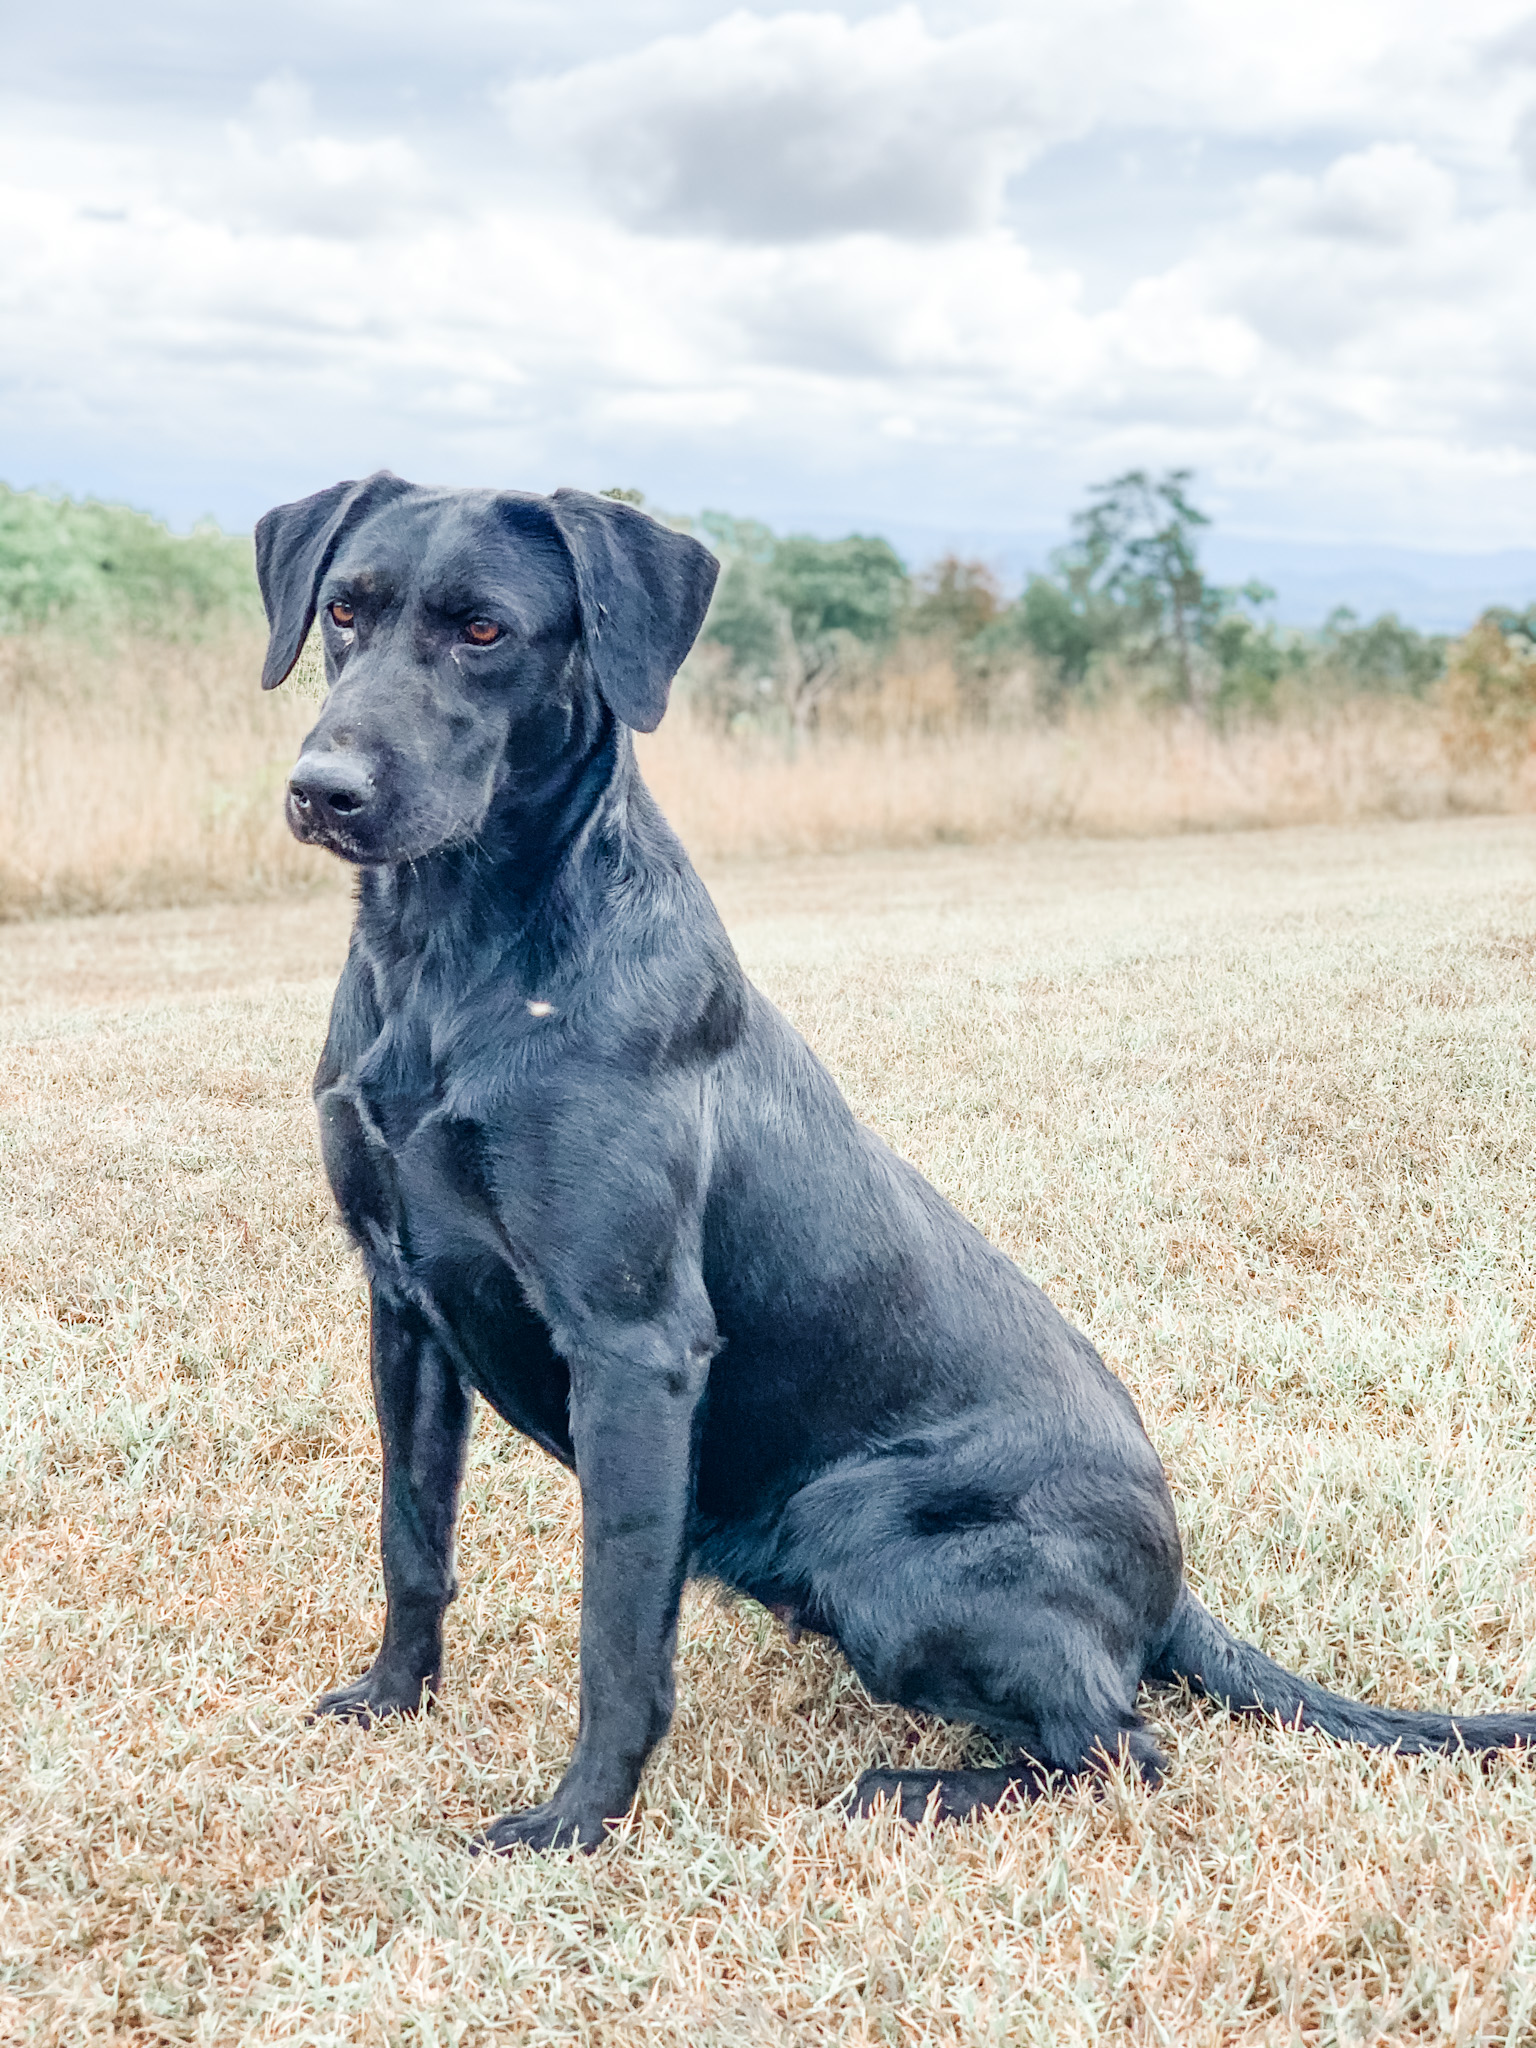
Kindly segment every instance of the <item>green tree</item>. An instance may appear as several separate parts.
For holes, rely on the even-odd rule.
[[[905,566],[886,540],[857,534],[829,542],[805,534],[778,538],[758,523],[706,512],[698,524],[720,553],[725,567],[703,635],[730,650],[737,682],[748,685],[748,699],[777,701],[796,735],[810,730],[826,697],[855,671],[858,651],[888,643],[903,615],[909,587]]]
[[[1270,621],[1259,621],[1232,601],[1234,593],[1221,593],[1229,602],[1207,630],[1204,644],[1216,663],[1217,677],[1207,703],[1209,714],[1218,722],[1247,714],[1273,715],[1280,709],[1284,690],[1304,678],[1309,654],[1301,638],[1294,634],[1282,635]],[[1264,602],[1264,587],[1250,584],[1246,588],[1246,602]]]
[[[1187,491],[1193,472],[1173,469],[1156,478],[1139,468],[1094,488],[1090,506],[1073,518],[1076,537],[1073,566],[1084,574],[1087,588],[1109,601],[1121,612],[1121,637],[1139,639],[1146,654],[1170,664],[1178,700],[1190,703],[1196,696],[1196,652],[1227,606],[1207,581],[1199,561],[1197,533],[1211,521],[1191,503]]]
[[[832,542],[800,534],[778,541],[768,564],[767,587],[770,595],[784,606],[796,642],[808,649],[833,634],[845,633],[866,644],[877,644],[890,638],[906,598],[908,579],[901,559],[885,539],[855,534]]]
[[[780,607],[788,630],[784,653],[784,696],[793,732],[802,736],[815,724],[824,700],[856,670],[859,649],[880,647],[891,639],[906,599],[908,582],[904,565],[889,543],[878,537],[855,535],[831,542],[802,535],[779,540],[767,567],[766,587],[770,600]]]
[[[1291,658],[1275,631],[1252,616],[1274,593],[1254,582],[1235,590],[1210,583],[1199,559],[1199,533],[1211,521],[1190,498],[1191,470],[1177,469],[1158,476],[1134,469],[1092,489],[1090,505],[1073,517],[1073,541],[1051,557],[1050,573],[1032,575],[1017,603],[975,643],[981,659],[1012,645],[1026,645],[1049,661],[1063,690],[1081,687],[1097,660],[1112,654],[1133,665],[1161,668],[1173,699],[1220,713],[1243,703],[1269,701]]]
[[[1019,600],[975,642],[977,655],[985,657],[1013,645],[1025,645],[1051,663],[1062,685],[1071,690],[1084,682],[1094,655],[1113,650],[1124,633],[1121,609],[1111,597],[1092,586],[1088,566],[1062,550],[1054,560],[1057,576],[1036,573],[1029,578]]]
[[[716,688],[714,710],[727,717],[746,708],[756,709],[778,698],[786,622],[768,587],[767,572],[778,542],[766,524],[708,509],[699,516],[697,528],[722,561],[722,569],[702,637],[724,648],[732,659],[724,691]]]
[[[1443,672],[1447,642],[1442,636],[1425,635],[1400,621],[1394,613],[1386,613],[1365,624],[1350,607],[1340,605],[1329,616],[1317,640],[1322,663],[1344,689],[1360,692],[1422,696]]]
[[[728,651],[737,680],[766,695],[774,692],[784,630],[780,612],[768,595],[762,564],[745,555],[725,559],[702,636]]]

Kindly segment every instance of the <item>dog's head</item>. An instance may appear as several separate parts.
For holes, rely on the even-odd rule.
[[[264,515],[256,529],[257,570],[271,633],[262,686],[274,689],[290,672],[318,615],[329,687],[323,714],[308,736],[289,783],[286,815],[295,834],[362,865],[405,861],[478,836],[497,798],[515,799],[520,779],[532,787],[590,726],[595,704],[638,731],[653,731],[665,711],[670,683],[703,622],[719,565],[705,548],[625,503],[562,488],[549,497],[527,493],[423,488],[382,471],[361,482],[346,482]]]

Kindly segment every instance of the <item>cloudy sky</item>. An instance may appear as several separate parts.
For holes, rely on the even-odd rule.
[[[724,506],[786,524],[878,526],[914,549],[953,536],[1039,554],[1090,483],[1131,464],[1192,465],[1225,534],[1264,543],[1262,567],[1329,546],[1490,577],[1536,577],[1536,19],[1526,0],[926,0],[913,5],[723,8],[709,0],[275,0],[210,8],[205,0],[71,1],[12,14],[0,101],[0,477],[130,498],[182,523],[205,511],[243,527],[270,502],[382,464],[431,482],[638,484],[665,506]]]

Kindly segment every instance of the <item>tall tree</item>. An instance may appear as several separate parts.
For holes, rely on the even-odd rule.
[[[1158,477],[1138,468],[1093,488],[1091,505],[1074,517],[1075,553],[1091,588],[1126,610],[1134,631],[1139,626],[1151,652],[1170,660],[1179,698],[1190,702],[1196,694],[1195,653],[1225,598],[1208,585],[1198,557],[1197,532],[1211,522],[1189,499],[1187,489],[1194,473],[1187,469],[1169,470]]]

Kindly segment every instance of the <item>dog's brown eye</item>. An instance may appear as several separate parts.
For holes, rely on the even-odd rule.
[[[340,627],[349,628],[354,624],[355,612],[350,605],[337,601],[328,606],[333,621]]]
[[[478,645],[489,645],[500,637],[500,628],[495,624],[487,620],[475,620],[466,627],[466,634],[469,640]]]

